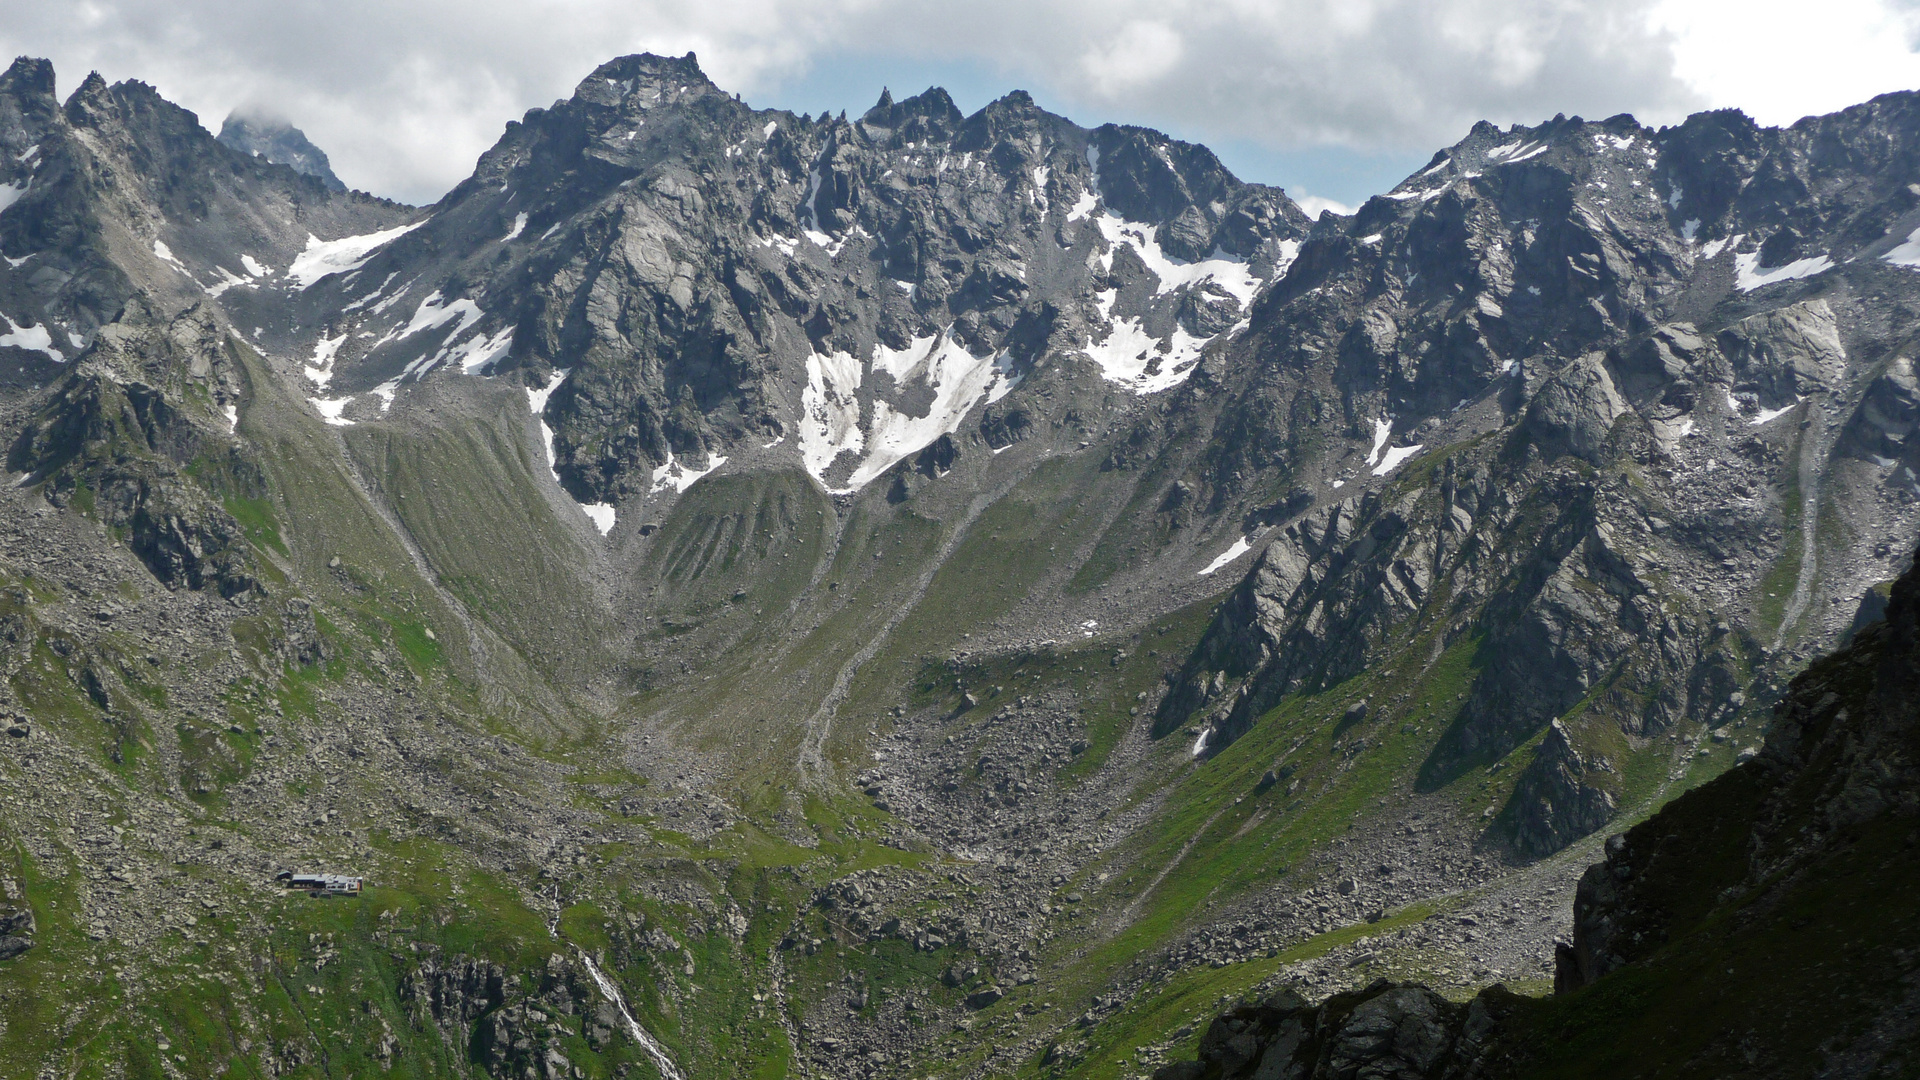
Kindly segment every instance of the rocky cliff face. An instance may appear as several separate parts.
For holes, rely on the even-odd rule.
[[[1295,503],[1247,519],[1252,535],[1273,537],[1160,709],[1159,731],[1198,723],[1219,749],[1287,693],[1336,685],[1428,634],[1443,645],[1473,639],[1485,660],[1454,725],[1426,765],[1427,782],[1480,755],[1501,756],[1560,721],[1503,814],[1521,850],[1541,854],[1607,820],[1619,782],[1605,745],[1664,733],[1682,719],[1718,726],[1792,673],[1810,642],[1833,640],[1836,611],[1889,569],[1913,518],[1905,475],[1901,341],[1880,313],[1911,287],[1900,246],[1911,193],[1842,178],[1912,118],[1908,101],[1890,98],[1780,133],[1712,114],[1657,133],[1620,119],[1499,132],[1483,126],[1391,195],[1371,201],[1339,235],[1314,236],[1254,320],[1298,359],[1243,367],[1222,378],[1242,402],[1294,400],[1286,441],[1297,445],[1315,410],[1375,438],[1367,454],[1327,455],[1305,472],[1329,488],[1397,471],[1406,453],[1433,466],[1385,491],[1335,499],[1269,534]],[[1874,542],[1877,564],[1822,550],[1813,538],[1822,517]],[[1245,412],[1227,407],[1236,437],[1213,439],[1214,453],[1283,440],[1244,431]],[[1233,490],[1217,469],[1188,481],[1195,492]]]
[[[379,252],[354,276],[316,294],[343,312],[322,337],[349,334],[335,358],[343,391],[416,382],[439,367],[514,373],[536,389],[565,378],[548,402],[557,472],[578,500],[620,506],[687,485],[722,460],[799,464],[832,491],[855,492],[900,461],[976,421],[998,447],[1027,434],[1025,413],[995,406],[1037,365],[1082,355],[1104,379],[1137,395],[1183,382],[1206,346],[1243,322],[1257,289],[1284,269],[1308,222],[1279,190],[1238,182],[1208,151],[1135,128],[1083,129],[1015,93],[966,118],[939,89],[897,103],[888,96],[856,121],[753,110],[713,85],[691,60],[646,56],[612,61],[584,80],[572,98],[513,123],[468,181],[445,198],[421,230]]]
[[[1611,1069],[1677,1066],[1707,1075],[1872,1075],[1905,1059],[1916,1046],[1914,982],[1920,969],[1909,855],[1920,819],[1920,715],[1912,696],[1920,666],[1920,574],[1910,571],[1894,585],[1885,621],[1870,624],[1844,649],[1812,665],[1788,687],[1762,752],[1606,844],[1606,860],[1587,869],[1575,897],[1572,941],[1558,946],[1554,1000],[1539,1003],[1496,986],[1461,1006],[1418,986],[1381,983],[1312,1006],[1287,990],[1217,1018],[1199,1043],[1199,1058],[1159,1069],[1158,1080],[1240,1077],[1609,1075]],[[1683,1028],[1671,1020],[1682,1013],[1695,1019]]]

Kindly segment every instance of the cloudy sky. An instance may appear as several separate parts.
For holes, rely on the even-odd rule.
[[[64,96],[89,72],[148,81],[215,127],[232,107],[252,102],[285,113],[327,151],[347,184],[410,202],[430,202],[463,177],[508,119],[564,96],[598,63],[623,52],[697,53],[710,77],[758,107],[861,112],[886,84],[899,94],[943,84],[968,111],[1017,86],[1081,123],[1144,123],[1214,147],[1245,178],[1283,184],[1298,197],[1352,204],[1391,185],[1478,120],[1533,123],[1562,112],[1597,118],[1628,111],[1651,123],[1673,123],[1695,109],[1736,105],[1770,125],[1845,106],[1889,90],[1920,87],[1920,0],[1038,0],[450,0],[0,0],[0,49],[53,59]]]

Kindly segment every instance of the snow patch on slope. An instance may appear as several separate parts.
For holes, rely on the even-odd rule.
[[[1099,366],[1105,380],[1124,386],[1138,395],[1153,394],[1180,384],[1189,376],[1203,349],[1213,339],[1196,337],[1177,325],[1172,335],[1163,340],[1147,332],[1139,317],[1112,318],[1110,312],[1118,290],[1108,290],[1098,295],[1099,307],[1110,328],[1105,341],[1089,340],[1084,350],[1089,359]]]
[[[1881,258],[1891,264],[1920,270],[1920,228],[1917,228],[1908,234],[1907,239],[1884,254]]]
[[[1157,241],[1155,226],[1126,221],[1107,212],[1094,219],[1102,234],[1111,246],[1126,245],[1132,247],[1144,263],[1159,279],[1155,295],[1163,295],[1183,286],[1197,285],[1208,280],[1237,299],[1243,307],[1249,304],[1263,282],[1251,272],[1249,265],[1217,251],[1209,259],[1190,263],[1167,256]],[[1106,265],[1111,265],[1109,252]]]
[[[847,352],[811,353],[806,362],[808,381],[803,393],[798,435],[804,467],[824,484],[827,472],[843,452],[862,455],[843,487],[828,487],[833,494],[851,494],[907,456],[955,430],[981,400],[996,401],[1018,382],[1006,352],[977,358],[945,332],[912,339],[905,348],[895,349],[877,343],[866,365]],[[888,374],[897,386],[924,382],[935,394],[924,417],[900,411],[887,401],[875,399],[865,425],[857,393],[868,372]]]
[[[435,329],[457,317],[462,320],[451,335],[456,337],[467,330],[485,315],[471,299],[464,298],[446,303],[439,290],[435,290],[419,304],[407,326],[396,335],[388,335],[393,340],[402,340],[424,330]]]
[[[323,335],[316,342],[312,361],[304,367],[304,375],[318,387],[324,389],[330,381],[333,373],[334,359],[338,350],[346,340],[348,335],[343,331],[338,337],[328,338]]]
[[[1372,471],[1373,476],[1383,476],[1387,475],[1407,460],[1423,451],[1423,444],[1416,444],[1408,447],[1393,448],[1386,451],[1380,462]]]
[[[310,233],[303,253],[295,258],[286,275],[303,291],[329,275],[357,270],[365,264],[379,248],[426,223],[424,219],[415,223],[369,234],[346,237],[331,241],[322,241]]]
[[[875,345],[872,369],[889,371],[899,383],[923,380],[934,388],[935,397],[926,416],[918,417],[896,411],[889,403],[876,399],[872,404],[872,416],[867,441],[867,455],[850,476],[842,493],[853,492],[903,458],[957,429],[968,412],[988,393],[1000,372],[994,356],[975,357],[944,332],[940,335],[913,339],[906,349],[894,351],[881,344]]]
[[[806,360],[807,386],[803,389],[799,439],[804,467],[817,478],[821,478],[836,457],[843,452],[858,452],[864,448],[864,436],[860,424],[860,408],[855,395],[862,381],[862,366],[849,353],[836,351],[823,356],[813,352]]]
[[[34,177],[30,177],[17,185],[12,184],[0,185],[0,213],[4,213],[29,191]]]
[[[1366,461],[1368,466],[1374,465],[1391,436],[1392,430],[1391,421],[1385,417],[1374,421],[1374,434],[1373,443]]]
[[[1735,254],[1735,262],[1738,288],[1744,292],[1750,292],[1771,283],[1814,276],[1830,269],[1835,265],[1827,255],[1823,255],[1797,260],[1777,268],[1759,267],[1759,253]]]
[[[43,324],[33,325],[23,328],[13,322],[10,317],[0,315],[0,320],[4,320],[9,332],[0,335],[0,347],[11,347],[43,353],[56,362],[66,362],[63,353],[52,345],[53,340],[49,327]]]
[[[1251,539],[1243,536],[1235,541],[1229,548],[1198,572],[1198,576],[1209,576],[1226,566],[1251,549]]]
[[[350,395],[338,398],[328,399],[313,397],[308,399],[321,415],[325,423],[332,426],[352,426],[354,422],[343,417],[343,410],[354,398]]]
[[[697,481],[725,464],[728,459],[724,456],[709,456],[709,463],[705,469],[695,469],[679,462],[669,449],[667,462],[652,471],[652,485],[649,493],[657,493],[669,489],[682,494]]]

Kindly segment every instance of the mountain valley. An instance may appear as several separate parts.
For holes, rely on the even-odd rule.
[[[305,135],[262,118],[231,119],[218,137],[146,84],[89,78],[62,103],[49,62],[22,57],[0,79],[0,642],[0,1075],[28,1077],[369,1076],[605,1077],[1266,1076],[1263,1054],[1311,1008],[1323,1033],[1388,999],[1458,1026],[1498,1012],[1497,1052],[1447,1059],[1448,1075],[1511,1075],[1577,1008],[1637,979],[1650,949],[1605,947],[1598,907],[1637,918],[1691,887],[1666,861],[1645,894],[1600,887],[1655,842],[1713,850],[1712,887],[1803,905],[1802,885],[1731,871],[1730,836],[1814,814],[1766,785],[1812,771],[1787,740],[1832,709],[1814,691],[1873,658],[1897,681],[1920,514],[1920,394],[1912,359],[1920,264],[1920,94],[1896,94],[1780,129],[1717,111],[1656,131],[1627,116],[1473,130],[1354,215],[1307,215],[1281,189],[1236,179],[1208,149],[1133,126],[1082,127],[1014,91],[968,117],[938,88],[839,117],[752,109],[687,57],[621,56],[519,121],[431,208],[346,190]],[[1815,1032],[1825,1076],[1912,1069],[1911,1006],[1877,984],[1843,1031]],[[1888,773],[1840,772],[1868,848],[1909,834],[1902,738],[1833,723],[1805,738],[1873,743]],[[1753,1076],[1810,1072],[1792,1026],[1744,1059]],[[317,899],[275,883],[285,870],[364,876],[361,894]],[[1894,952],[1881,982],[1910,986],[1915,962]]]

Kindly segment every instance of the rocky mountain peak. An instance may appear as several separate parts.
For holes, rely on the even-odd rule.
[[[732,99],[712,83],[699,66],[695,53],[689,52],[683,56],[671,57],[648,53],[632,54],[616,58],[601,65],[577,86],[571,102],[607,106],[629,105],[643,110],[665,105],[683,105],[698,97],[710,94]]]
[[[345,191],[347,186],[332,172],[327,155],[310,141],[303,131],[284,118],[268,112],[236,110],[226,118],[217,137],[219,142],[239,152],[277,164],[287,165],[298,173],[319,179],[330,191]]]
[[[877,104],[861,117],[861,123],[871,128],[885,128],[896,138],[912,141],[923,141],[929,138],[948,140],[965,118],[945,89],[938,87],[930,87],[920,94],[895,102],[889,90],[884,90]],[[914,126],[914,121],[920,121],[922,126]]]
[[[59,110],[51,61],[23,56],[15,60],[0,77],[0,146],[15,155],[22,154]]]

